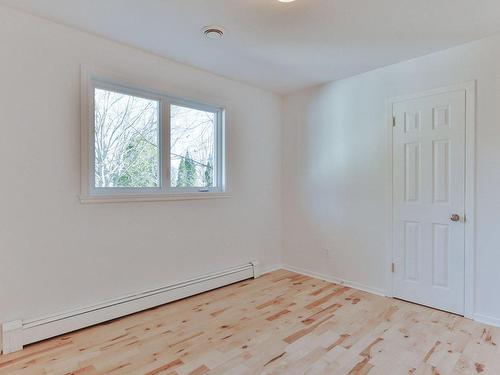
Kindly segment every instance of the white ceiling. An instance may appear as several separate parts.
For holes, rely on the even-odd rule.
[[[0,0],[4,4],[50,19],[148,50],[157,54],[263,88],[282,93],[349,76],[453,46],[500,32],[500,0],[297,0],[292,3],[281,3],[276,0]],[[204,25],[221,24],[227,31],[224,39],[216,41],[203,39],[201,30]]]

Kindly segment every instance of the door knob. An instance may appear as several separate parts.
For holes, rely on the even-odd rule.
[[[450,218],[450,220],[454,222],[458,222],[460,219],[460,215],[456,214],[452,214]]]

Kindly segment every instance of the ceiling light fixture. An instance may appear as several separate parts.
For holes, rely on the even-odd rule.
[[[296,0],[278,0],[278,1],[283,3],[287,3],[295,1]]]
[[[218,26],[205,26],[202,31],[205,37],[209,39],[222,39],[224,35],[224,30],[222,27]]]

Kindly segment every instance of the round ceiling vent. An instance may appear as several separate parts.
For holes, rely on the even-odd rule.
[[[216,26],[208,26],[203,28],[203,33],[206,38],[211,39],[222,39],[224,35],[224,30],[222,27]]]

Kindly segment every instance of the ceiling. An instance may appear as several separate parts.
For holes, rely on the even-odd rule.
[[[135,46],[172,59],[263,88],[280,93],[286,93],[306,87],[346,77],[450,47],[500,32],[500,0],[297,0],[291,3],[281,3],[275,0],[0,0],[0,4],[5,4],[65,24]],[[213,24],[224,26],[226,34],[223,40],[208,40],[203,38],[201,30],[204,26]]]

